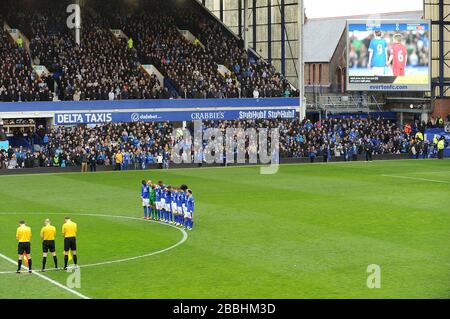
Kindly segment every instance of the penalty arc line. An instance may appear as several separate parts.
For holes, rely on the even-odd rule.
[[[35,272],[33,272],[33,274],[44,280],[45,280],[56,286],[65,290],[83,299],[90,299],[90,298],[76,291],[75,290],[63,285],[62,284],[39,273]],[[15,265],[16,265],[16,262],[12,259],[0,253],[0,257],[9,262]],[[29,268],[25,267],[24,268],[28,270],[28,269]]]
[[[164,249],[153,252],[138,256],[132,257],[116,260],[97,263],[84,265],[80,265],[80,268],[92,267],[110,264],[117,263],[125,262],[129,261],[143,258],[151,256],[165,252],[175,248],[183,243],[187,240],[188,236],[187,232],[183,229],[181,229],[173,225],[155,221],[149,220],[142,220],[144,219],[128,216],[121,216],[98,214],[80,214],[78,215],[89,216],[104,217],[119,218],[126,219],[139,220],[149,222],[149,221],[155,223],[168,226],[176,229],[182,232],[183,236],[182,239],[175,244],[171,246]]]
[[[96,263],[83,265],[79,265],[79,268],[83,268],[99,266],[130,261],[147,257],[159,254],[173,249],[184,243],[187,240],[188,236],[187,232],[183,229],[181,229],[173,225],[151,220],[144,220],[140,218],[129,216],[114,215],[100,214],[76,214],[76,213],[72,215],[79,216],[83,216],[106,217],[112,218],[127,219],[136,220],[154,223],[171,227],[180,231],[183,235],[182,239],[173,245],[164,249],[149,253],[138,256],[131,257],[115,260]],[[11,215],[22,214],[17,212],[0,212],[0,215]],[[65,215],[60,213],[46,213],[49,215]],[[14,272],[8,272],[0,272],[0,274],[8,274]],[[55,269],[47,269],[50,270],[57,270]],[[12,261],[14,264],[16,262]]]
[[[187,240],[188,236],[187,232],[183,229],[181,229],[173,225],[155,221],[149,221],[151,222],[159,224],[168,226],[176,229],[182,232],[183,237],[180,241],[173,245],[164,249],[150,253],[139,256],[132,257],[116,260],[97,263],[78,266],[81,268],[92,267],[116,263],[119,263],[147,257],[165,252],[169,250],[173,249],[182,244]],[[69,292],[83,299],[90,299],[90,298],[64,285],[37,272],[32,272],[37,276]],[[106,217],[128,219],[146,221],[139,218],[128,216],[113,215],[99,214],[75,214],[73,215],[85,216]],[[16,262],[12,259],[0,253],[0,257],[16,266]],[[15,214],[21,214],[16,212],[0,212],[0,215]],[[46,213],[52,215],[62,215],[64,214],[52,213]],[[7,274],[13,272],[0,272],[0,274]],[[26,267],[23,268],[27,269]]]

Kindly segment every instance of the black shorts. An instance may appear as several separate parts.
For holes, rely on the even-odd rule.
[[[55,241],[53,240],[44,240],[42,245],[43,253],[48,253],[50,251],[52,253],[56,252],[55,251]]]
[[[26,254],[30,254],[31,252],[31,247],[30,242],[20,242],[18,245],[18,254],[21,255]]]
[[[68,237],[64,239],[64,251],[68,251],[70,250],[75,251],[76,249],[76,237]]]

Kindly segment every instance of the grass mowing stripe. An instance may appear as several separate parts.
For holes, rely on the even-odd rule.
[[[187,171],[205,170],[214,169],[221,170],[232,169],[255,168],[269,167],[271,165],[263,164],[243,164],[245,165],[222,166],[201,167],[181,168],[172,168],[165,170],[154,169],[138,170],[106,171],[99,171],[86,173],[76,172],[63,172],[41,173],[32,173],[30,170],[30,174],[16,174],[0,175],[0,177],[16,176],[15,177],[21,176],[26,177],[24,176],[57,175],[71,175],[69,174],[81,175],[114,174],[132,173],[141,172]],[[280,167],[287,166],[313,166],[322,165],[327,166],[331,165],[336,166],[343,165],[354,166],[349,164],[378,165],[376,163],[381,163],[410,162],[418,162],[416,159],[381,159],[371,162],[367,162],[361,159],[358,161],[346,161],[324,162],[317,162],[311,163],[307,162],[303,163],[287,163],[279,164]],[[419,162],[437,162],[435,159],[426,159]],[[450,160],[448,159],[438,161],[441,162],[447,162]]]
[[[261,176],[257,167],[213,169],[150,170],[108,174],[75,174],[55,176],[26,176],[2,180],[6,185],[0,191],[1,211],[23,211],[23,217],[37,228],[46,215],[38,216],[25,212],[49,212],[73,214],[90,213],[121,215],[136,217],[142,216],[139,188],[141,179],[162,180],[173,185],[185,183],[193,190],[196,201],[196,225],[185,244],[169,252],[133,262],[88,268],[83,273],[83,287],[79,291],[93,298],[349,298],[448,298],[450,251],[447,240],[450,218],[446,204],[450,189],[447,185],[410,179],[394,179],[380,176],[386,174],[449,181],[449,161],[408,161],[338,163],[331,165],[282,165],[277,175]],[[78,216],[83,231],[80,245],[83,264],[131,257],[173,245],[182,237],[166,227],[117,219]],[[57,297],[62,290],[54,286],[45,287],[46,283],[34,276],[2,275],[0,279],[0,297]],[[1,216],[0,245],[10,257],[14,254],[16,218]],[[382,290],[367,289],[367,265],[373,263],[382,266]],[[45,275],[64,284],[65,273],[52,272]],[[25,296],[19,289],[21,282],[34,285]],[[0,257],[0,271],[9,270]],[[105,242],[115,249],[105,248]]]

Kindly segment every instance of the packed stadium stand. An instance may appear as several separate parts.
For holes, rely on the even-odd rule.
[[[19,48],[5,31],[3,35],[2,54],[14,59],[21,70],[15,80],[11,79],[14,70],[5,63],[9,70],[2,75],[2,101],[51,101],[55,92],[55,100],[110,100],[115,99],[194,98],[271,97],[290,96],[296,94],[294,89],[269,63],[243,50],[241,42],[215,20],[194,6],[192,10],[183,10],[173,1],[148,1],[134,13],[116,1],[111,1],[110,10],[100,9],[101,3],[93,1],[90,6],[83,8],[82,35],[81,45],[76,45],[73,33],[66,26],[65,1],[54,2],[46,0],[38,3],[2,1],[2,11],[6,21],[11,28],[18,29],[28,40]],[[153,74],[146,74],[141,64],[153,64],[164,77],[163,83]],[[42,66],[49,71],[39,75],[32,71],[34,65]],[[191,42],[179,30],[185,30],[195,37]],[[124,37],[115,37],[111,29],[121,30]]]
[[[450,126],[450,119],[433,119],[426,123],[419,123],[412,127],[400,127],[393,121],[380,118],[350,118],[344,119],[333,118],[315,122],[308,120],[303,121],[295,120],[218,121],[208,121],[203,123],[203,129],[218,128],[224,131],[228,128],[280,128],[280,157],[284,159],[296,159],[307,158],[311,161],[326,161],[335,160],[350,161],[364,158],[366,147],[370,147],[374,155],[394,155],[405,154],[419,158],[427,158],[437,156],[432,143],[418,139],[415,133],[422,132],[427,128]],[[158,162],[159,156],[169,168],[172,147],[179,141],[172,138],[174,127],[173,123],[114,123],[89,128],[81,126],[68,128],[56,127],[50,131],[40,130],[33,135],[43,143],[34,152],[24,147],[18,147],[0,152],[0,168],[66,167],[80,165],[84,154],[98,165],[115,166],[115,153],[122,152],[128,159],[126,169],[143,169]],[[251,147],[247,137],[247,150]],[[191,144],[193,157],[195,147]],[[193,135],[193,126],[188,126]]]
[[[10,39],[7,33],[1,29],[0,50],[0,102],[21,101],[47,101],[52,100],[52,95],[47,84],[36,76],[32,70],[30,57],[25,49],[19,46]]]
[[[351,68],[367,64],[367,44],[356,38],[350,39],[349,66],[346,61],[345,19],[309,20],[305,26],[305,74],[306,96],[316,104],[311,108],[308,119],[300,119],[298,92],[274,66],[244,46],[243,41],[196,1],[156,0],[135,1],[109,0],[107,8],[102,0],[83,1],[82,14],[81,43],[77,44],[75,32],[67,27],[67,0],[2,0],[0,6],[2,31],[0,37],[0,102],[51,102],[47,103],[6,103],[0,104],[0,142],[4,142],[1,117],[4,113],[12,113],[25,105],[37,108],[24,110],[31,118],[8,114],[6,122],[10,147],[0,153],[0,168],[22,168],[79,165],[81,160],[87,157],[99,165],[114,165],[114,153],[126,153],[132,168],[142,168],[163,160],[168,166],[175,141],[170,134],[182,126],[192,129],[194,116],[204,116],[204,128],[278,128],[280,132],[280,158],[285,159],[356,160],[369,149],[376,155],[435,156],[435,146],[428,140],[415,136],[430,128],[439,128],[438,133],[450,130],[450,118],[443,117],[423,119],[419,113],[411,113],[408,126],[404,126],[402,113],[399,121],[396,113],[381,109],[379,102],[365,94],[345,96],[345,73]],[[97,114],[121,115],[120,120],[100,121],[97,126],[90,122],[55,123],[58,111],[69,117]],[[295,114],[288,118],[264,118],[236,115],[230,120],[223,120],[225,112],[268,112],[269,107],[285,108]],[[426,37],[412,36],[405,41],[412,53],[410,60],[418,65],[429,64],[423,47]],[[186,117],[167,120],[160,116],[164,113],[189,113]],[[227,101],[227,105],[216,106],[217,101]],[[149,117],[140,122],[142,114]],[[205,110],[198,107],[207,103]],[[217,115],[214,122],[207,120]],[[270,104],[275,100],[282,104]],[[247,142],[247,150],[253,146]],[[169,102],[183,102],[176,105]]]

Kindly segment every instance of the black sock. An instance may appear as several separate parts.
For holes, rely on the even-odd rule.
[[[65,255],[64,258],[64,268],[67,268],[68,260],[68,255]]]
[[[31,257],[28,261],[28,267],[31,272],[32,269],[32,262]]]
[[[22,270],[21,269],[22,264],[22,260],[18,260],[18,271]]]
[[[42,264],[42,269],[44,270],[45,269],[47,257],[43,257]]]
[[[77,265],[77,255],[73,255],[73,260],[75,265]]]
[[[53,256],[54,264],[55,264],[55,268],[58,268],[57,261],[57,256]]]

